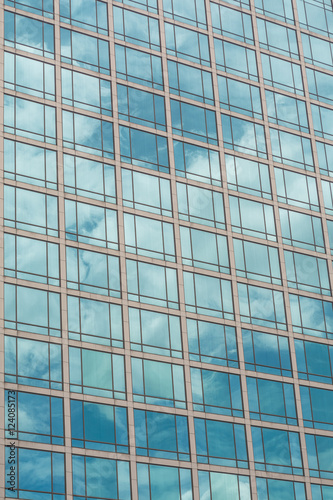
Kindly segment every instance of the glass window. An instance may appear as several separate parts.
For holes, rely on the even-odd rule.
[[[231,467],[248,468],[248,459],[245,432],[245,427],[242,425],[213,420],[194,418],[197,459],[198,463],[201,463]]]
[[[172,262],[176,262],[173,225],[162,221],[151,219],[130,214],[124,212],[125,249],[126,252],[164,260]]]
[[[87,35],[79,32],[61,28],[60,32],[61,36],[61,61],[70,64],[103,74],[110,75],[110,68],[109,45],[108,41]]]
[[[129,448],[128,445],[127,408],[101,404],[73,399],[70,401],[71,421],[71,430],[72,446],[74,447],[122,453],[128,453]]]
[[[318,429],[333,430],[333,391],[311,387],[300,386],[300,391],[304,424],[305,427],[308,427]]]
[[[316,136],[331,140],[333,139],[333,129],[332,124],[333,114],[333,110],[328,108],[311,104],[312,117],[313,119],[314,132]]]
[[[204,142],[216,145],[218,144],[217,136],[215,112],[207,109],[179,101],[171,100],[170,102],[171,106],[172,130],[174,134]]]
[[[14,498],[56,498],[60,500],[65,500],[65,473],[64,454],[34,449],[20,448],[15,448],[15,469],[16,473],[14,490],[10,490],[6,486],[6,496]],[[11,452],[13,447],[5,446],[5,464],[6,479],[9,476],[12,470],[10,465],[12,458]],[[38,473],[32,477],[32,467]],[[6,481],[9,486],[9,481]]]
[[[211,2],[210,4],[213,27],[213,32],[231,38],[250,44],[254,44],[252,21],[251,16],[240,11],[232,9],[222,5]]]
[[[25,99],[12,96],[4,95],[4,131],[8,133],[51,144],[56,144],[56,125],[55,108]]]
[[[224,147],[228,149],[232,149],[239,152],[257,156],[260,158],[267,158],[265,134],[263,125],[258,124],[250,121],[223,114],[221,114],[223,133]]]
[[[5,32],[4,37],[5,41],[5,45],[21,50],[42,56],[54,59],[54,28],[52,24],[45,23],[35,19],[5,11],[4,14],[4,20]]]
[[[225,154],[225,160],[228,184],[229,189],[238,191],[242,193],[249,194],[267,199],[272,199],[269,169],[268,165],[249,160],[250,159]]]
[[[275,167],[274,170],[277,192],[277,197],[279,202],[319,212],[319,202],[316,181],[315,177],[312,177],[298,173]]]
[[[333,215],[333,183],[327,181],[321,180],[321,181],[323,196],[325,211],[328,215]]]
[[[132,372],[133,394],[133,400],[137,402],[186,409],[186,403],[183,366],[179,365],[137,358],[132,358]]]
[[[20,279],[58,286],[60,285],[59,266],[59,247],[57,244],[30,238],[23,237],[8,233],[4,233],[4,274],[13,278]]]
[[[51,150],[15,141],[4,139],[4,176],[6,178],[30,184],[49,188],[50,189],[57,189],[57,155],[56,151]]]
[[[255,0],[255,8],[258,13],[283,21],[287,23],[294,24],[294,20],[292,4],[292,0],[282,0],[278,3],[273,0]]]
[[[331,4],[322,0],[301,0],[297,0],[297,5],[300,27],[312,31],[316,32],[322,35],[329,36],[333,36],[333,30],[332,26],[333,20],[333,9]]]
[[[182,183],[177,183],[178,215],[179,219],[221,229],[225,229],[224,206],[222,193]]]
[[[276,234],[274,218],[273,207],[269,205],[252,201],[245,198],[238,198],[233,196],[229,196],[232,230],[236,233],[253,236],[271,241],[276,241]]]
[[[322,222],[320,218],[297,212],[280,208],[279,210],[282,239],[283,243],[297,247],[311,250],[323,253],[325,253],[325,248],[323,234]]]
[[[243,417],[243,409],[240,378],[238,375],[229,374],[218,371],[207,370],[203,370],[195,368],[191,368],[191,378],[193,409],[196,411],[200,411],[204,412],[230,416]]]
[[[68,246],[66,249],[67,287],[71,289],[85,291],[93,293],[115,297],[119,298],[121,296],[120,285],[119,258],[115,256],[104,253],[99,253]]]
[[[207,35],[179,26],[164,22],[166,42],[166,48],[167,54],[206,66],[210,66],[210,56],[208,39]]]
[[[133,11],[114,6],[113,9],[114,34],[116,39],[155,50],[160,50],[159,23],[157,19],[144,15],[142,15]]]
[[[325,345],[327,344],[305,341],[294,339],[297,363],[298,375],[299,379],[307,380],[324,383],[332,384],[333,378],[333,346]]]
[[[304,89],[300,65],[278,58],[262,53],[261,54],[261,58],[263,70],[264,83],[267,85],[298,94],[299,95],[304,95]]]
[[[217,75],[219,92],[220,108],[240,113],[252,117],[262,119],[262,110],[260,92],[259,87],[238,81],[219,75]]]
[[[126,400],[125,383],[124,357],[116,354],[111,354],[107,352],[69,347],[69,362],[70,384],[70,391],[77,393],[94,395],[98,396]]]
[[[233,5],[235,5],[244,9],[250,9],[250,4],[249,0],[224,0],[226,4],[227,3]]]
[[[58,390],[62,390],[62,362],[61,345],[15,337],[5,336],[5,382],[13,383],[36,387],[49,388]]]
[[[238,283],[238,296],[240,309],[241,319],[243,322],[261,326],[286,330],[286,322],[284,301],[282,292],[276,290]]]
[[[288,498],[288,500],[306,500],[305,491],[305,487],[304,483],[295,482],[289,481],[284,481],[273,479],[257,478],[256,481],[258,497],[258,500],[278,500],[282,498]],[[319,497],[312,497],[315,498],[319,500]]]
[[[139,500],[161,500],[166,493],[172,498],[183,500],[192,500],[192,487],[191,470],[179,468],[137,463],[138,488]]]
[[[190,319],[187,319],[187,328],[189,355],[190,360],[195,361],[199,361],[216,365],[234,367],[238,368],[238,355],[236,339],[235,328],[230,326],[226,326],[218,323],[212,323]]]
[[[20,56],[9,52],[4,52],[4,87],[8,89],[55,101],[55,74],[53,65],[45,63],[29,58]]]
[[[99,0],[84,0],[84,3],[76,0],[60,0],[60,21],[66,23],[106,35],[108,35],[108,22],[107,3]]]
[[[61,331],[60,294],[43,290],[14,285],[7,283],[4,286],[5,328],[46,335],[61,337]]]
[[[72,455],[73,490],[74,498],[86,500],[100,499],[131,500],[131,483],[129,467],[129,462],[79,455]]]
[[[227,239],[226,236],[183,226],[180,226],[181,245],[182,253],[182,261],[184,265],[206,269],[223,273],[230,274],[230,265],[229,260]]]
[[[208,104],[213,105],[215,104],[214,99],[211,73],[183,64],[168,60],[168,70],[170,93],[179,96],[184,97]]]
[[[328,479],[332,479],[333,475],[332,457],[333,443],[333,437],[305,434],[307,453],[309,465],[310,473],[310,477],[314,477]]]
[[[126,259],[127,282],[128,294],[128,300],[132,300],[138,302],[166,307],[173,309],[179,309],[178,294],[177,274],[175,269],[157,265]]]
[[[330,302],[303,296],[289,294],[289,298],[292,318],[292,324],[294,332],[324,338],[333,339],[333,310],[332,303]]]
[[[198,471],[199,481],[200,500],[219,500],[219,496],[223,498],[231,498],[234,500],[251,500],[251,495],[249,477],[239,475],[216,472],[202,471]]]
[[[330,248],[331,255],[333,255],[333,221],[328,219],[326,220],[327,226],[329,240]]]
[[[206,23],[205,4],[204,0],[186,0],[182,2],[175,0],[163,0],[164,16],[190,25],[196,26],[200,28],[207,29]]]
[[[165,104],[164,96],[162,96],[127,86],[118,84],[117,87],[118,109],[119,119],[128,121],[132,123],[154,128],[160,130],[166,131]]]
[[[233,239],[235,257],[236,275],[249,279],[253,279],[269,283],[282,285],[278,251],[277,248],[250,242],[245,240]]]
[[[158,11],[157,4],[157,0],[119,0],[120,3],[145,10],[149,12],[152,12],[157,13]]]
[[[142,167],[162,172],[169,173],[169,168],[168,145],[166,137],[142,131],[137,129],[120,126],[119,128],[120,140],[120,147],[121,161]]]
[[[304,33],[302,33],[302,42],[305,62],[332,71],[333,67],[333,43]]]
[[[254,451],[255,469],[262,471],[299,475],[303,474],[302,462],[299,435],[298,433],[268,428],[251,427]]]
[[[174,140],[173,142],[174,148],[174,154],[176,174],[180,177],[185,177],[189,179],[214,185],[221,186],[221,176],[219,152],[214,150],[205,148],[182,142]]]
[[[198,314],[202,314],[227,319],[234,320],[234,315],[231,285],[230,281],[209,276],[202,274],[183,272],[185,295],[185,305],[186,311],[192,312]]]
[[[24,392],[18,392],[11,390],[5,392],[5,405],[9,409],[5,413],[5,438],[12,440],[17,440],[30,441],[49,444],[64,445],[64,430],[63,399],[56,397],[52,397]]]
[[[333,492],[333,488],[330,486],[320,485],[316,484],[312,484],[311,487],[312,497],[317,499],[320,500],[330,500],[332,497]]]
[[[330,285],[326,260],[315,257],[305,254],[287,251],[285,249],[284,254],[286,268],[287,282],[289,287],[324,295],[331,295]]]
[[[4,186],[4,212],[5,226],[48,235],[58,237],[58,202],[57,197],[47,195],[37,192],[10,186]]]
[[[113,132],[113,125],[110,121],[101,120],[88,116],[63,110],[62,112],[63,124],[63,146],[70,149],[113,159],[114,157]]]
[[[304,132],[309,132],[308,121],[305,102],[282,94],[266,90],[265,94],[267,106],[268,120],[272,123]]]
[[[163,90],[163,81],[161,59],[160,57],[141,51],[119,45],[115,45],[116,65],[117,77],[123,80],[147,86],[156,89]]]
[[[333,76],[310,68],[306,68],[306,72],[310,98],[315,99],[328,104],[333,104]]]
[[[70,339],[97,344],[123,348],[122,313],[121,305],[104,302],[78,297],[68,295],[67,298],[68,311],[67,309],[68,319],[68,335]]]
[[[130,333],[131,349],[138,351],[180,358],[182,358],[182,345],[180,319],[179,317],[130,307],[128,310],[129,316],[129,327]]]
[[[281,423],[291,425],[297,425],[297,421],[294,390],[293,385],[266,379],[254,378],[247,377],[247,387],[249,402],[250,419]]]
[[[124,206],[166,216],[172,216],[171,189],[169,180],[151,175],[149,175],[139,172],[123,169],[122,170],[122,200]]]
[[[111,97],[111,89],[109,81],[100,79],[92,76],[62,68],[61,71],[62,95],[62,103],[65,104],[108,116],[112,116]]]
[[[273,161],[276,162],[281,163],[310,171],[314,171],[314,163],[311,142],[308,138],[273,128],[270,128],[270,136],[272,149]]]
[[[118,250],[118,238],[117,213],[115,210],[107,209],[101,207],[65,199],[65,223],[66,239]]]
[[[64,173],[64,185],[65,192],[94,199],[111,203],[116,203],[115,170],[113,165],[105,164],[87,159],[65,154],[63,155]]]
[[[50,18],[53,18],[53,0],[5,0],[4,4],[12,7],[23,10]]]
[[[258,81],[258,77],[256,57],[255,51],[242,46],[219,39],[214,38],[215,53],[217,70],[223,71],[235,75],[255,81]]]
[[[146,411],[138,410],[134,409],[135,435],[136,452],[137,456],[143,456],[186,461],[190,461],[189,436],[187,418],[184,416]]]
[[[262,373],[266,373],[288,377],[292,376],[289,342],[287,337],[274,335],[257,331],[242,329],[242,336],[245,366],[246,370],[256,371]]]
[[[297,39],[295,30],[257,17],[257,25],[260,47],[267,50],[293,58],[299,59],[299,53]]]

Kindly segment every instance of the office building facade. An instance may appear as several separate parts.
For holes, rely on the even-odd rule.
[[[1,66],[3,86],[1,97],[1,221],[3,225],[1,311],[0,498],[44,500],[333,500],[333,125],[333,10],[331,0],[1,0]]]

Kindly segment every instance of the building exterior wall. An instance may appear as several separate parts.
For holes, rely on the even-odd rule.
[[[333,312],[332,308],[333,198],[333,12],[331,0],[122,0],[0,0],[2,46],[1,141],[1,220],[3,227],[1,309],[0,438],[1,498],[91,500],[330,500],[333,496]]]

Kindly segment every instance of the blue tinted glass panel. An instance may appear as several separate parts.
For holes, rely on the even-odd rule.
[[[116,354],[111,354],[107,352],[69,347],[69,362],[70,384],[70,391],[76,393],[87,394],[118,399],[126,400],[125,384],[124,357]]]
[[[117,500],[131,500],[129,463],[123,461],[107,459],[78,455],[72,455],[73,488],[74,498],[84,500],[106,500],[110,498]]]
[[[244,355],[245,365],[246,369],[248,370],[290,377],[292,376],[289,342],[287,337],[279,336],[261,332],[248,330],[242,330],[242,335]]]
[[[257,325],[286,330],[286,322],[284,302],[282,292],[265,288],[238,283],[238,289],[239,303],[240,307],[241,321]],[[258,303],[260,303],[261,307],[258,307]]]
[[[6,178],[19,181],[30,184],[45,187],[52,189],[57,189],[57,155],[55,151],[11,140],[4,139],[4,174]]]
[[[255,466],[256,470],[268,471],[273,471],[287,474],[302,475],[303,471],[299,434],[295,432],[289,432],[276,429],[252,427],[252,435],[254,451]]]
[[[60,295],[57,293],[31,288],[6,283],[4,289],[5,327],[7,328],[44,335],[61,336],[61,330]]]
[[[122,453],[128,453],[127,408],[81,401],[74,399],[70,401],[71,415],[71,428],[72,446],[82,448]]]
[[[65,471],[64,454],[60,453],[24,448],[15,448],[16,470],[15,481],[15,486],[14,494],[7,489],[5,494],[13,498],[56,498],[60,500],[65,500]],[[5,450],[6,476],[11,473],[10,464],[12,447],[6,446]],[[32,482],[31,463],[39,472]]]
[[[139,402],[163,406],[179,408],[186,408],[186,402],[183,366],[179,365],[144,359],[144,360],[132,357],[132,373],[133,395],[133,400]]]
[[[123,347],[122,316],[121,306],[117,304],[111,304],[104,302],[89,299],[81,297],[67,296],[68,311],[68,334],[70,339],[115,347]]]
[[[134,410],[135,433],[136,443],[136,453],[140,456],[156,457],[166,459],[189,461],[190,459],[189,438],[187,418],[183,416],[138,410]]]
[[[4,19],[5,25],[5,31],[4,36],[6,45],[13,48],[46,57],[54,59],[54,26],[29,17],[22,16],[11,12],[5,11]]]
[[[207,463],[215,465],[219,465],[244,468],[248,467],[248,460],[245,436],[245,427],[239,424],[235,424],[219,421],[194,418],[195,430],[195,434],[197,454],[197,459],[199,463]]]
[[[145,310],[141,309],[129,308],[129,321],[131,349],[144,352],[158,354],[180,358],[182,357],[182,349],[180,317]]]
[[[62,390],[62,364],[61,345],[42,342],[20,338],[8,337],[5,337],[5,381],[24,385]]]
[[[214,364],[222,366],[238,367],[238,354],[236,340],[236,336],[234,327],[227,326],[216,323],[212,323],[190,319],[187,319],[187,329],[189,353],[190,360]]]
[[[31,441],[39,443],[62,445],[64,444],[64,429],[63,400],[60,398],[10,390],[5,392],[5,402],[6,406],[5,419],[5,437],[10,440],[16,440]]]

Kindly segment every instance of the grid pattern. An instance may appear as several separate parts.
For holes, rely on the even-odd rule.
[[[3,263],[1,362],[1,444],[2,498],[129,500],[330,500],[333,495],[333,314],[332,303],[333,277],[333,131],[333,12],[331,0],[120,0],[0,0],[1,24],[2,122],[1,219],[4,235],[0,258]]]

